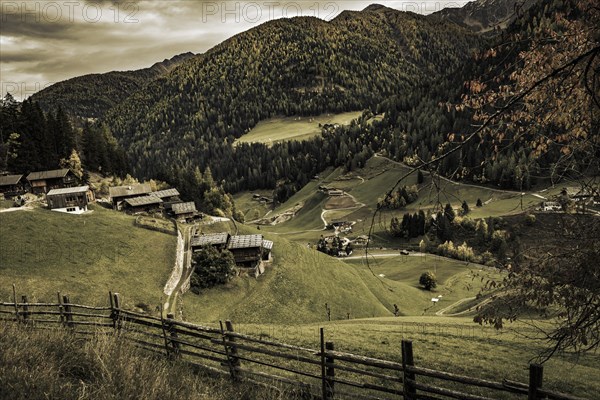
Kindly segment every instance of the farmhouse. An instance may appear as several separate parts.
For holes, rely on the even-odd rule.
[[[172,213],[174,214],[176,219],[181,220],[188,220],[192,219],[198,215],[195,204],[194,202],[185,202],[179,203],[172,204]]]
[[[172,212],[172,205],[177,203],[181,203],[180,194],[178,190],[174,188],[170,189],[161,190],[150,193],[154,196],[159,198],[163,201],[162,205],[164,210],[167,212]]]
[[[4,194],[6,198],[18,195],[24,193],[24,188],[23,175],[7,175],[3,176],[0,176],[0,193]]]
[[[53,189],[46,194],[46,198],[49,210],[77,214],[85,213],[88,209],[88,203],[94,200],[93,192],[89,191],[89,186],[82,186],[78,187]]]
[[[151,212],[159,210],[163,200],[151,195],[143,196],[129,198],[123,201],[123,209],[125,209],[127,213],[134,214],[145,212]]]
[[[151,188],[149,184],[137,184],[133,185],[112,187],[109,188],[109,194],[110,200],[114,208],[120,210],[124,204],[124,201],[127,199],[138,197],[152,193]]]
[[[30,185],[33,194],[41,194],[46,193],[50,190],[55,189],[72,187],[78,185],[78,179],[70,169],[59,169],[56,170],[32,172],[26,178]]]
[[[220,251],[226,248],[230,237],[229,233],[224,233],[208,234],[204,234],[197,236],[192,236],[190,244],[193,251],[197,251],[206,246],[212,246],[216,248]]]

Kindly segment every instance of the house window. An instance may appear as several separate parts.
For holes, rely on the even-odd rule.
[[[76,208],[74,207],[69,207],[71,208],[67,208],[67,212],[75,212],[76,210]]]

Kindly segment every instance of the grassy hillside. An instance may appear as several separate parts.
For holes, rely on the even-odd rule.
[[[16,284],[18,295],[27,294],[30,299],[55,301],[57,291],[71,295],[71,301],[99,302],[108,301],[108,290],[123,293],[126,307],[145,302],[153,308],[159,304],[164,284],[168,278],[175,259],[176,237],[133,226],[134,217],[92,205],[93,213],[76,216],[37,208],[32,211],[19,211],[0,214],[0,274],[1,280],[0,297],[7,301],[12,293],[11,283]]]
[[[351,121],[359,117],[363,113],[360,111],[335,114],[324,114],[314,117],[280,117],[272,118],[259,122],[250,132],[238,139],[235,143],[263,143],[270,145],[277,142],[291,140],[306,140],[321,134],[321,125],[330,124],[349,125]]]
[[[237,324],[236,330],[317,349],[319,345],[319,328],[324,326],[326,340],[334,341],[336,350],[401,361],[401,339],[412,340],[416,365],[440,370],[498,381],[505,379],[528,382],[528,366],[544,348],[545,342],[531,338],[538,334],[534,328],[524,323],[512,323],[500,332],[489,326],[481,327],[473,323],[470,318],[428,316],[392,317],[324,322],[300,326],[274,325]],[[569,353],[557,355],[544,364],[544,387],[594,400],[600,391],[600,354],[583,354],[579,356]],[[490,392],[478,393],[490,397]],[[345,374],[340,372],[340,378]],[[516,398],[508,396],[503,398]]]

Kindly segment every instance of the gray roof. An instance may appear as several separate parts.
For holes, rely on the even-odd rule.
[[[125,202],[129,205],[133,207],[149,205],[162,203],[162,200],[154,196],[150,195],[146,196],[143,196],[126,199]]]
[[[271,250],[273,246],[273,241],[267,240],[266,239],[262,241],[262,246],[264,249]]]
[[[191,242],[191,247],[200,247],[210,245],[228,244],[227,243],[229,237],[229,233],[217,233],[215,234],[208,234],[197,236],[192,237]]]
[[[263,236],[259,234],[254,235],[244,235],[232,236],[230,240],[228,245],[228,249],[235,249],[250,248],[261,247],[263,240]]]
[[[109,194],[111,199],[121,197],[142,195],[151,193],[152,191],[150,184],[136,184],[132,185],[113,187],[109,187]]]
[[[85,193],[89,190],[89,186],[84,186],[67,188],[53,189],[49,191],[46,195],[48,196],[59,195],[72,194],[81,193]]]
[[[153,196],[160,198],[172,197],[179,196],[180,194],[177,189],[173,188],[169,189],[168,189],[157,191],[152,193]]]
[[[49,179],[63,178],[71,171],[67,168],[65,169],[51,170],[47,171],[43,171],[33,172],[28,175],[26,179],[29,181]]]
[[[0,186],[4,186],[13,185],[17,185],[23,176],[24,175],[7,175],[3,176],[0,176]]]
[[[172,209],[175,214],[181,214],[192,213],[197,211],[194,202],[186,202],[184,203],[176,203],[172,205]]]

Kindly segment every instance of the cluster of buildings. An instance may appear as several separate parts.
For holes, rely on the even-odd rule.
[[[174,188],[156,191],[152,191],[150,184],[134,184],[109,188],[109,199],[112,205],[115,210],[121,210],[133,214],[141,213],[164,212],[168,215],[182,221],[191,221],[202,216],[197,210],[194,202],[186,202],[181,200],[179,191]]]
[[[213,234],[195,234],[191,239],[190,243],[192,251],[196,252],[207,246],[211,246],[215,248],[219,251],[228,250],[233,254],[237,267],[246,272],[257,277],[263,273],[265,269],[265,264],[272,260],[272,254],[273,242],[265,239],[262,235],[258,234],[248,235],[231,235],[226,232]]]
[[[94,194],[86,184],[82,186],[80,180],[69,168],[53,170],[33,172],[28,175],[8,175],[0,176],[0,193],[6,198],[13,198],[28,193],[39,195],[45,194],[49,210],[76,214],[80,214],[88,210],[88,204],[96,200]],[[202,217],[197,210],[194,202],[185,202],[180,199],[180,194],[177,189],[169,189],[153,191],[149,184],[135,184],[109,188],[109,199],[114,209],[134,214],[142,212],[163,212],[179,220],[187,221]]]

